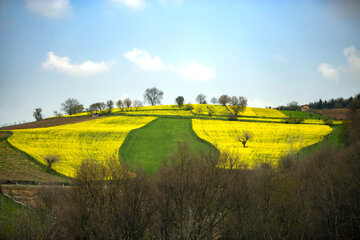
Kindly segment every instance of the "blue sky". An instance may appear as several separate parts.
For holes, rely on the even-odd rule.
[[[187,102],[194,102],[197,95],[202,92],[208,99],[225,94],[247,97],[250,106],[276,106],[296,101],[302,104],[322,98],[347,97],[360,93],[360,1],[267,1],[160,0],[95,0],[91,1],[57,0],[2,0],[0,4],[0,124],[34,120],[32,114],[36,107],[41,107],[46,117],[53,116],[53,111],[59,111],[61,103],[70,97],[77,99],[86,107],[95,102],[120,99],[126,97],[142,100],[145,89],[155,86],[164,91],[163,104],[173,104],[176,97],[182,94]]]

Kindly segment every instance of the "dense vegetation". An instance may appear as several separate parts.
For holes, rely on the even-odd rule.
[[[349,104],[354,100],[360,100],[360,93],[356,95],[354,96],[356,97],[342,98],[333,98],[329,100],[321,100],[309,103],[309,107],[313,109],[326,109],[341,108],[345,108],[349,107]]]

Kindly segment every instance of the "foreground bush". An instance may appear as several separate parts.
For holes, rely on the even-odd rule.
[[[1,237],[11,239],[357,239],[360,235],[360,141],[340,150],[326,148],[305,159],[299,159],[295,156],[289,156],[281,160],[277,168],[264,162],[261,166],[251,170],[235,164],[236,159],[221,159],[221,161],[235,163],[228,169],[217,168],[219,159],[210,153],[202,153],[200,157],[191,153],[188,146],[181,144],[177,153],[170,157],[164,166],[153,176],[149,176],[139,171],[134,174],[115,160],[100,163],[92,160],[83,161],[78,171],[71,187],[65,189],[57,188],[49,188],[40,192],[39,214],[42,218],[42,227],[33,223],[27,214],[19,217],[21,225],[1,224]]]

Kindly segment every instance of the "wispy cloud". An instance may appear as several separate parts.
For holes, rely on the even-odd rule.
[[[349,46],[351,47],[348,47],[343,50],[343,54],[347,59],[347,64],[342,66],[333,66],[327,63],[323,63],[319,65],[318,70],[322,75],[325,78],[337,81],[337,80],[341,79],[340,78],[341,73],[348,73],[353,75],[357,78],[359,78],[360,76],[360,55],[356,48],[353,46]]]
[[[287,62],[287,60],[286,56],[278,54],[275,54],[274,57],[275,60],[279,62],[283,63]]]
[[[156,55],[156,56],[152,57],[147,51],[134,48],[134,49],[125,53],[124,57],[137,66],[140,70],[149,71],[161,71],[166,69],[181,75],[186,79],[196,81],[206,81],[212,79],[216,76],[214,69],[210,67],[194,61],[195,60],[187,61],[181,61],[180,64],[174,65],[166,64],[162,61],[160,57]]]
[[[347,56],[348,66],[349,70],[353,73],[356,74],[360,74],[360,55],[356,48],[354,46],[350,46],[350,47],[344,49],[343,53],[346,58]]]
[[[54,19],[60,18],[67,15],[71,12],[71,6],[69,2],[69,0],[26,0],[26,5],[29,10],[34,13],[47,18]]]
[[[318,68],[318,72],[320,72],[324,78],[325,78],[337,81],[339,78],[339,68],[335,67],[332,66],[332,65],[325,63],[321,64],[320,64]]]
[[[108,71],[113,62],[105,62],[101,61],[101,62],[86,61],[80,64],[72,64],[70,58],[66,57],[61,57],[57,56],[52,52],[48,52],[48,57],[46,61],[42,63],[41,68],[48,71],[54,70],[55,71],[69,75],[69,76],[82,77],[94,75],[104,72]]]
[[[212,68],[196,62],[193,60],[185,62],[183,62],[177,66],[169,66],[169,69],[177,73],[178,73],[187,79],[191,80],[200,81],[207,81],[212,79],[216,76],[215,72]]]
[[[109,1],[114,3],[123,4],[127,6],[128,7],[135,9],[143,9],[145,6],[146,5],[144,0],[109,0]]]
[[[165,66],[159,56],[151,57],[148,53],[147,51],[142,50],[135,48],[133,50],[129,51],[124,54],[125,58],[132,62],[142,70],[149,71],[157,71],[165,69]]]

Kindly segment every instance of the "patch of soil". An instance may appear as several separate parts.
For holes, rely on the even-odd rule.
[[[8,130],[21,129],[40,128],[57,126],[67,124],[77,123],[85,121],[92,120],[98,118],[98,116],[79,116],[77,117],[60,117],[45,119],[39,121],[21,124],[12,126],[4,127],[0,128],[0,130]]]
[[[323,109],[315,110],[315,112],[323,115],[327,117],[336,119],[337,120],[348,120],[348,115],[350,110],[346,108],[340,108],[336,109]]]

